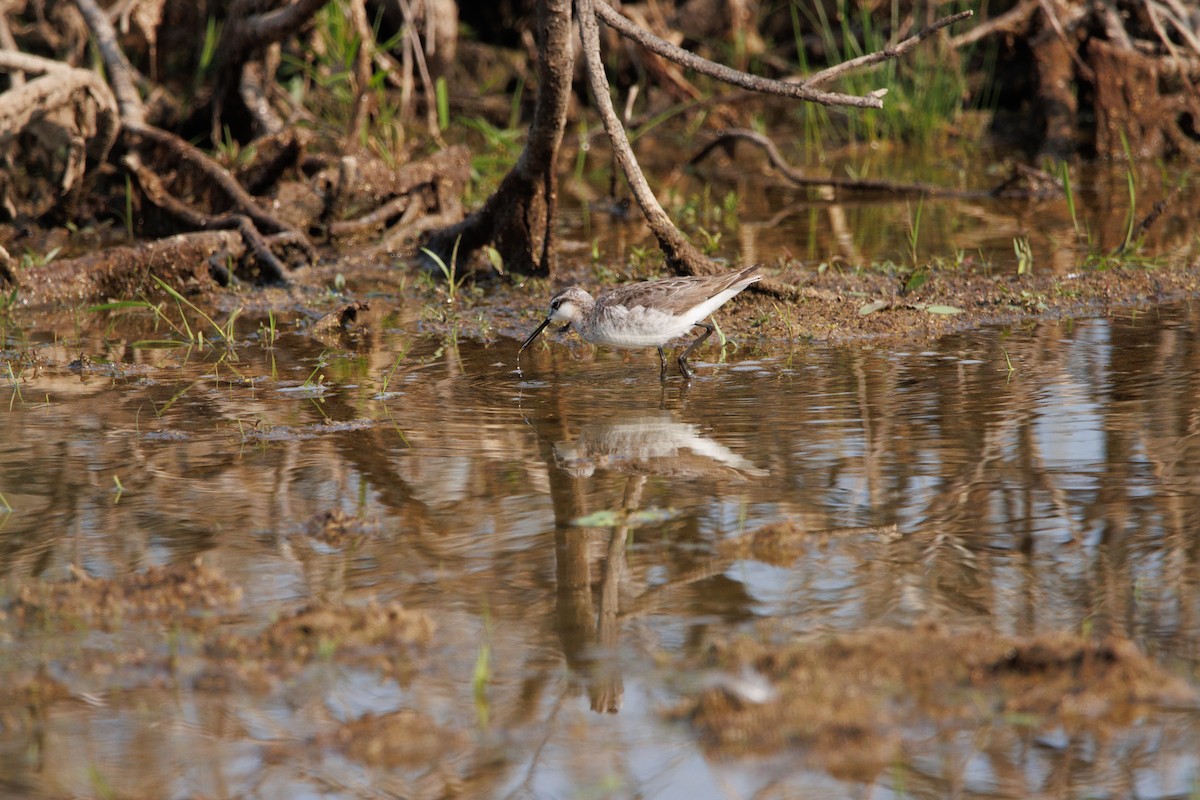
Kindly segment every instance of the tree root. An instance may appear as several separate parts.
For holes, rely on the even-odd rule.
[[[23,82],[0,95],[0,146],[5,161],[20,168],[9,168],[0,179],[0,207],[12,218],[22,215],[35,217],[45,213],[83,185],[87,157],[103,161],[114,141],[117,128],[117,104],[107,85],[93,72],[71,68],[50,60],[11,51],[0,51],[0,69],[39,76],[31,81]],[[59,175],[53,185],[35,179],[27,165],[35,162],[49,162],[53,167],[40,171]],[[30,134],[38,144],[36,155],[31,154],[31,148],[17,143],[22,133]]]
[[[541,0],[538,4],[539,41],[543,53],[554,53],[553,59],[544,56],[538,59],[538,96],[528,138],[517,162],[481,209],[460,222],[432,233],[425,241],[425,246],[448,262],[457,250],[459,264],[468,263],[472,253],[489,243],[495,247],[508,270],[522,274],[549,275],[553,272],[555,253],[554,241],[557,212],[557,161],[568,109],[574,64],[571,43],[572,25],[570,0]]]

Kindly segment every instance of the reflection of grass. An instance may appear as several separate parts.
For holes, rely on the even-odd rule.
[[[146,299],[113,301],[88,307],[88,312],[116,312],[120,314],[135,311],[149,311],[156,321],[165,325],[184,341],[171,340],[143,340],[135,342],[133,346],[144,346],[189,344],[202,347],[207,343],[218,341],[230,347],[235,341],[235,322],[243,310],[240,306],[232,312],[223,324],[219,324],[207,313],[186,298],[175,289],[155,275],[150,277],[174,300],[179,314],[178,323],[166,312],[162,303],[153,303]],[[207,337],[204,329],[193,329],[184,312],[185,306],[201,317],[211,330]],[[105,332],[111,331],[116,319]]]
[[[390,384],[403,359],[404,359],[407,353],[407,346],[399,352],[391,368],[384,373],[382,383],[379,394],[379,397],[386,396]]]

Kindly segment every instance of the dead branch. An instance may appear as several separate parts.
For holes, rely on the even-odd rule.
[[[82,126],[88,139],[87,152],[98,160],[102,160],[115,140],[117,127],[117,103],[110,88],[91,71],[75,69],[54,61],[14,51],[0,51],[0,70],[17,71],[22,73],[43,74],[44,77],[23,86],[16,86],[0,95],[0,141],[27,127],[32,120],[76,101],[85,102],[91,110],[91,123]]]
[[[0,50],[0,70],[12,70],[39,77],[15,86],[0,95],[0,144],[6,164],[28,157],[29,147],[38,147],[53,167],[55,179],[41,181],[41,189],[20,189],[21,198],[15,197],[11,181],[0,177],[0,206],[9,217],[25,214],[37,217],[82,185],[89,155],[94,161],[103,161],[115,140],[117,127],[117,102],[106,84],[92,72],[68,67],[58,62],[13,51]],[[23,132],[30,138],[19,144],[18,138]]]
[[[980,23],[970,30],[950,39],[951,48],[959,49],[971,45],[995,33],[1002,33],[1013,34],[1026,30],[1034,13],[1040,6],[1040,0],[1023,0],[1019,4],[1002,14]]]
[[[365,6],[365,0],[349,0],[348,10],[352,26],[358,39],[358,46],[353,67],[354,83],[353,81],[354,100],[345,135],[345,145],[348,152],[356,148],[362,143],[369,110],[369,100],[368,87],[371,77],[372,53],[374,49],[374,42]]]
[[[358,159],[344,158],[337,171],[336,184],[328,193],[339,198],[337,207],[374,205],[373,210],[353,220],[333,221],[334,213],[325,214],[323,220],[333,238],[341,238],[377,234],[392,226],[383,240],[383,250],[390,251],[406,236],[411,238],[421,227],[415,224],[417,216],[436,216],[444,225],[462,218],[461,194],[469,179],[469,152],[463,146],[454,146],[439,151],[428,158],[407,164],[397,170],[388,170],[386,177],[378,174],[381,164],[359,166]]]
[[[270,45],[281,42],[287,37],[300,30],[326,2],[326,0],[299,0],[261,13],[253,13],[256,4],[254,0],[233,0],[216,49],[216,61],[214,65],[215,85],[212,112],[212,141],[220,141],[224,108],[231,92],[235,92],[241,84],[241,75],[245,64]]]
[[[0,12],[0,50],[11,52],[18,52],[18,47],[9,26],[6,14]],[[18,88],[25,83],[25,73],[20,70],[13,70],[9,76],[10,88]]]
[[[762,78],[705,59],[657,37],[634,24],[604,2],[589,4],[594,14],[619,33],[657,54],[690,69],[729,84],[757,92],[813,102],[825,105],[870,108],[882,108],[882,95],[879,91],[863,96],[824,92],[810,88],[852,70],[898,57],[941,29],[953,23],[972,16],[973,11],[966,11],[940,19],[921,32],[898,44],[822,71],[804,80],[794,83]],[[580,13],[581,25],[584,15]]]
[[[1156,223],[1168,206],[1182,194],[1183,184],[1179,184],[1166,196],[1155,203],[1151,210],[1131,231],[1125,242],[1111,251],[1110,256],[1120,256],[1127,252],[1129,248],[1139,244],[1151,226]]]
[[[285,130],[285,122],[270,104],[269,76],[273,75],[280,58],[280,49],[277,43],[267,48],[262,58],[248,61],[243,67],[239,87],[240,96],[256,127],[255,135],[276,136]]]
[[[939,19],[917,33],[908,37],[895,45],[889,46],[880,51],[848,60],[820,71],[800,81],[798,85],[805,86],[820,85],[849,72],[898,58],[915,48],[919,44],[944,28],[973,16],[974,12],[969,10]]]
[[[425,95],[425,103],[426,125],[431,137],[440,143],[442,139],[434,100],[436,92],[428,67],[424,46],[419,35],[411,4],[406,0],[397,0],[403,16],[409,22],[405,27],[405,54],[417,68]],[[406,74],[409,98],[406,102],[411,102],[411,64]],[[436,37],[433,29],[428,31],[428,41],[431,47],[435,47]]]
[[[596,9],[605,7],[602,1],[598,6],[591,0],[576,0],[585,67],[593,100],[612,145],[614,154],[624,173],[630,189],[664,252],[667,262],[674,270],[688,274],[701,274],[717,272],[717,267],[691,244],[673,224],[651,190],[636,160],[623,125],[614,110],[600,51],[600,40]]]
[[[603,2],[576,0],[586,72],[594,102],[630,189],[664,252],[667,263],[674,272],[686,274],[708,274],[718,271],[717,266],[694,247],[673,224],[650,189],[633,153],[625,130],[612,105],[609,86],[601,58],[598,18],[628,38],[665,58],[724,82],[755,91],[830,105],[880,108],[884,90],[861,96],[824,92],[810,88],[853,70],[898,57],[946,26],[971,16],[969,11],[944,18],[898,44],[820,72],[805,80],[795,83],[760,78],[701,58],[658,37],[634,24]],[[771,143],[768,153],[777,164],[786,164]]]

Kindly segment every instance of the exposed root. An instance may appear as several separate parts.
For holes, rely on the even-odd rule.
[[[82,185],[88,156],[97,162],[105,158],[115,139],[117,126],[117,104],[111,91],[94,72],[64,66],[59,62],[10,51],[0,51],[0,70],[40,76],[0,94],[0,150],[8,167],[0,178],[0,207],[12,218],[22,215],[39,216],[54,207]],[[23,132],[38,144],[34,147],[18,143]],[[57,175],[53,183],[33,177],[39,173]],[[41,170],[30,169],[33,164],[43,165]]]

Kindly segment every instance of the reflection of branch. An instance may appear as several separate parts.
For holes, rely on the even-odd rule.
[[[1124,254],[1130,246],[1137,244],[1166,209],[1182,192],[1183,186],[1181,182],[1171,193],[1156,202],[1149,213],[1145,216],[1131,232],[1127,240],[1113,250],[1110,255],[1117,256]]]
[[[733,129],[721,132],[715,139],[700,150],[688,162],[689,166],[697,164],[718,147],[731,148],[733,143],[738,140],[746,141],[755,145],[764,151],[770,164],[792,183],[799,186],[829,186],[854,191],[882,191],[905,194],[920,194],[936,196],[960,196],[968,193],[928,184],[916,183],[907,184],[881,180],[861,180],[830,177],[822,178],[806,176],[789,164],[780,153],[774,142],[766,136],[747,129]]]

